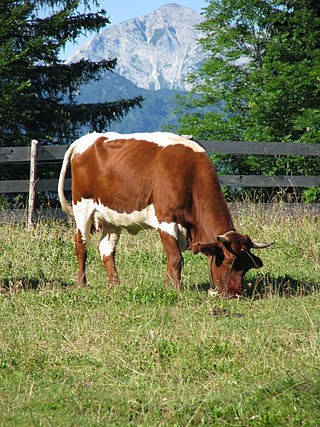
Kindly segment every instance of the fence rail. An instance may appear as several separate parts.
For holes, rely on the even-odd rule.
[[[24,164],[30,162],[31,156],[30,147],[0,147],[0,164]],[[57,145],[55,146],[39,146],[37,150],[37,161],[40,163],[58,163],[62,161],[64,155],[67,150],[68,146],[64,145]]]
[[[238,142],[232,141],[198,141],[209,154],[261,155],[274,156],[284,155],[287,156],[307,156],[320,157],[320,143],[313,144],[281,143],[276,142],[268,143]],[[219,175],[219,179],[222,185],[226,186],[253,187],[315,187],[320,186],[320,176],[274,176],[252,175]],[[0,149],[0,164],[26,164],[30,162],[30,147],[5,147]],[[37,164],[54,164],[61,163],[68,146],[59,146],[39,146],[37,153]],[[29,191],[29,180],[6,180],[0,182],[0,193],[24,193]],[[41,179],[36,182],[35,192],[41,192],[48,191],[53,192],[57,191],[58,179]],[[71,180],[67,179],[65,185],[66,190],[71,190]]]
[[[279,156],[277,155],[294,156],[298,155],[305,156],[320,156],[320,143],[316,143],[312,144],[308,143],[291,143],[269,142],[248,142],[226,141],[199,141],[199,142],[209,154],[226,154],[249,155],[268,155]]]

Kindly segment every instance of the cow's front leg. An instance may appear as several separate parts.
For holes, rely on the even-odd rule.
[[[181,273],[183,265],[183,258],[176,238],[164,231],[158,230],[163,246],[167,256],[167,270],[165,282],[165,286],[170,283],[171,277],[174,281],[174,285],[176,289],[180,289],[181,279]]]
[[[110,284],[115,284],[119,283],[119,280],[116,268],[115,261],[115,250],[117,242],[120,236],[120,229],[113,227],[111,228],[104,225],[103,229],[103,233],[102,238],[99,244],[99,250],[101,257],[103,263],[107,272],[108,278]]]
[[[75,236],[75,253],[77,257],[78,263],[78,272],[77,285],[82,286],[86,286],[85,266],[87,255],[87,251],[85,242],[84,242],[82,234],[80,230],[78,229]]]

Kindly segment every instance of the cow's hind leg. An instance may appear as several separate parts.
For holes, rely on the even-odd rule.
[[[178,243],[177,239],[168,233],[159,229],[158,231],[165,251],[167,256],[167,270],[165,282],[165,285],[169,285],[171,278],[174,280],[174,285],[176,289],[180,289],[181,279],[181,273],[183,266],[183,259]]]
[[[78,272],[77,285],[83,286],[86,285],[85,265],[87,256],[87,246],[90,236],[90,232],[92,221],[92,216],[90,210],[90,201],[86,201],[82,202],[78,202],[73,208],[75,216],[76,224],[75,247],[75,252],[77,257],[78,263]]]
[[[99,250],[101,257],[103,263],[107,272],[108,278],[110,284],[115,284],[119,283],[119,280],[116,268],[115,261],[115,251],[117,242],[120,236],[121,231],[117,228],[104,225],[103,228],[103,233],[102,238],[99,244]]]
[[[78,263],[78,272],[77,285],[82,286],[86,286],[85,265],[87,256],[87,252],[85,240],[86,240],[79,229],[78,229],[75,236],[75,252],[77,257]]]

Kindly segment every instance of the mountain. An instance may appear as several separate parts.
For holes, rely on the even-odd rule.
[[[121,133],[146,132],[150,132],[160,130],[168,125],[175,125],[177,122],[172,110],[176,107],[175,95],[184,92],[166,89],[154,90],[150,90],[138,87],[128,80],[116,73],[107,73],[103,78],[82,87],[76,101],[83,103],[94,103],[103,102],[107,99],[109,101],[114,101],[121,98],[129,98],[141,95],[144,99],[142,104],[142,108],[136,108],[128,113],[126,117],[119,122],[113,122],[110,130]],[[86,132],[90,129],[83,129]]]
[[[121,124],[115,124],[114,130],[127,132],[159,130],[162,125],[168,122],[174,122],[171,111],[175,104],[174,95],[191,89],[185,79],[189,73],[198,69],[204,57],[197,40],[202,34],[194,27],[204,19],[197,11],[176,4],[170,3],[145,16],[128,20],[117,25],[109,27],[92,38],[82,46],[68,59],[67,63],[77,61],[82,58],[97,61],[108,58],[117,58],[117,66],[114,73],[108,73],[98,82],[91,83],[80,90],[79,101],[86,102],[110,101],[124,97],[128,98],[141,94],[145,99],[142,110],[136,109],[128,115]]]

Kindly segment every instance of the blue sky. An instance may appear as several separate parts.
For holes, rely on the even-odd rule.
[[[100,4],[100,8],[106,10],[110,19],[111,25],[115,25],[123,21],[136,17],[140,17],[153,11],[168,3],[173,3],[192,8],[199,11],[208,5],[207,0],[133,0],[98,0]],[[67,44],[65,52],[61,52],[60,58],[64,59],[70,56],[71,53],[84,43],[87,39],[91,38],[95,34],[88,34],[87,37],[80,36],[76,44]]]

